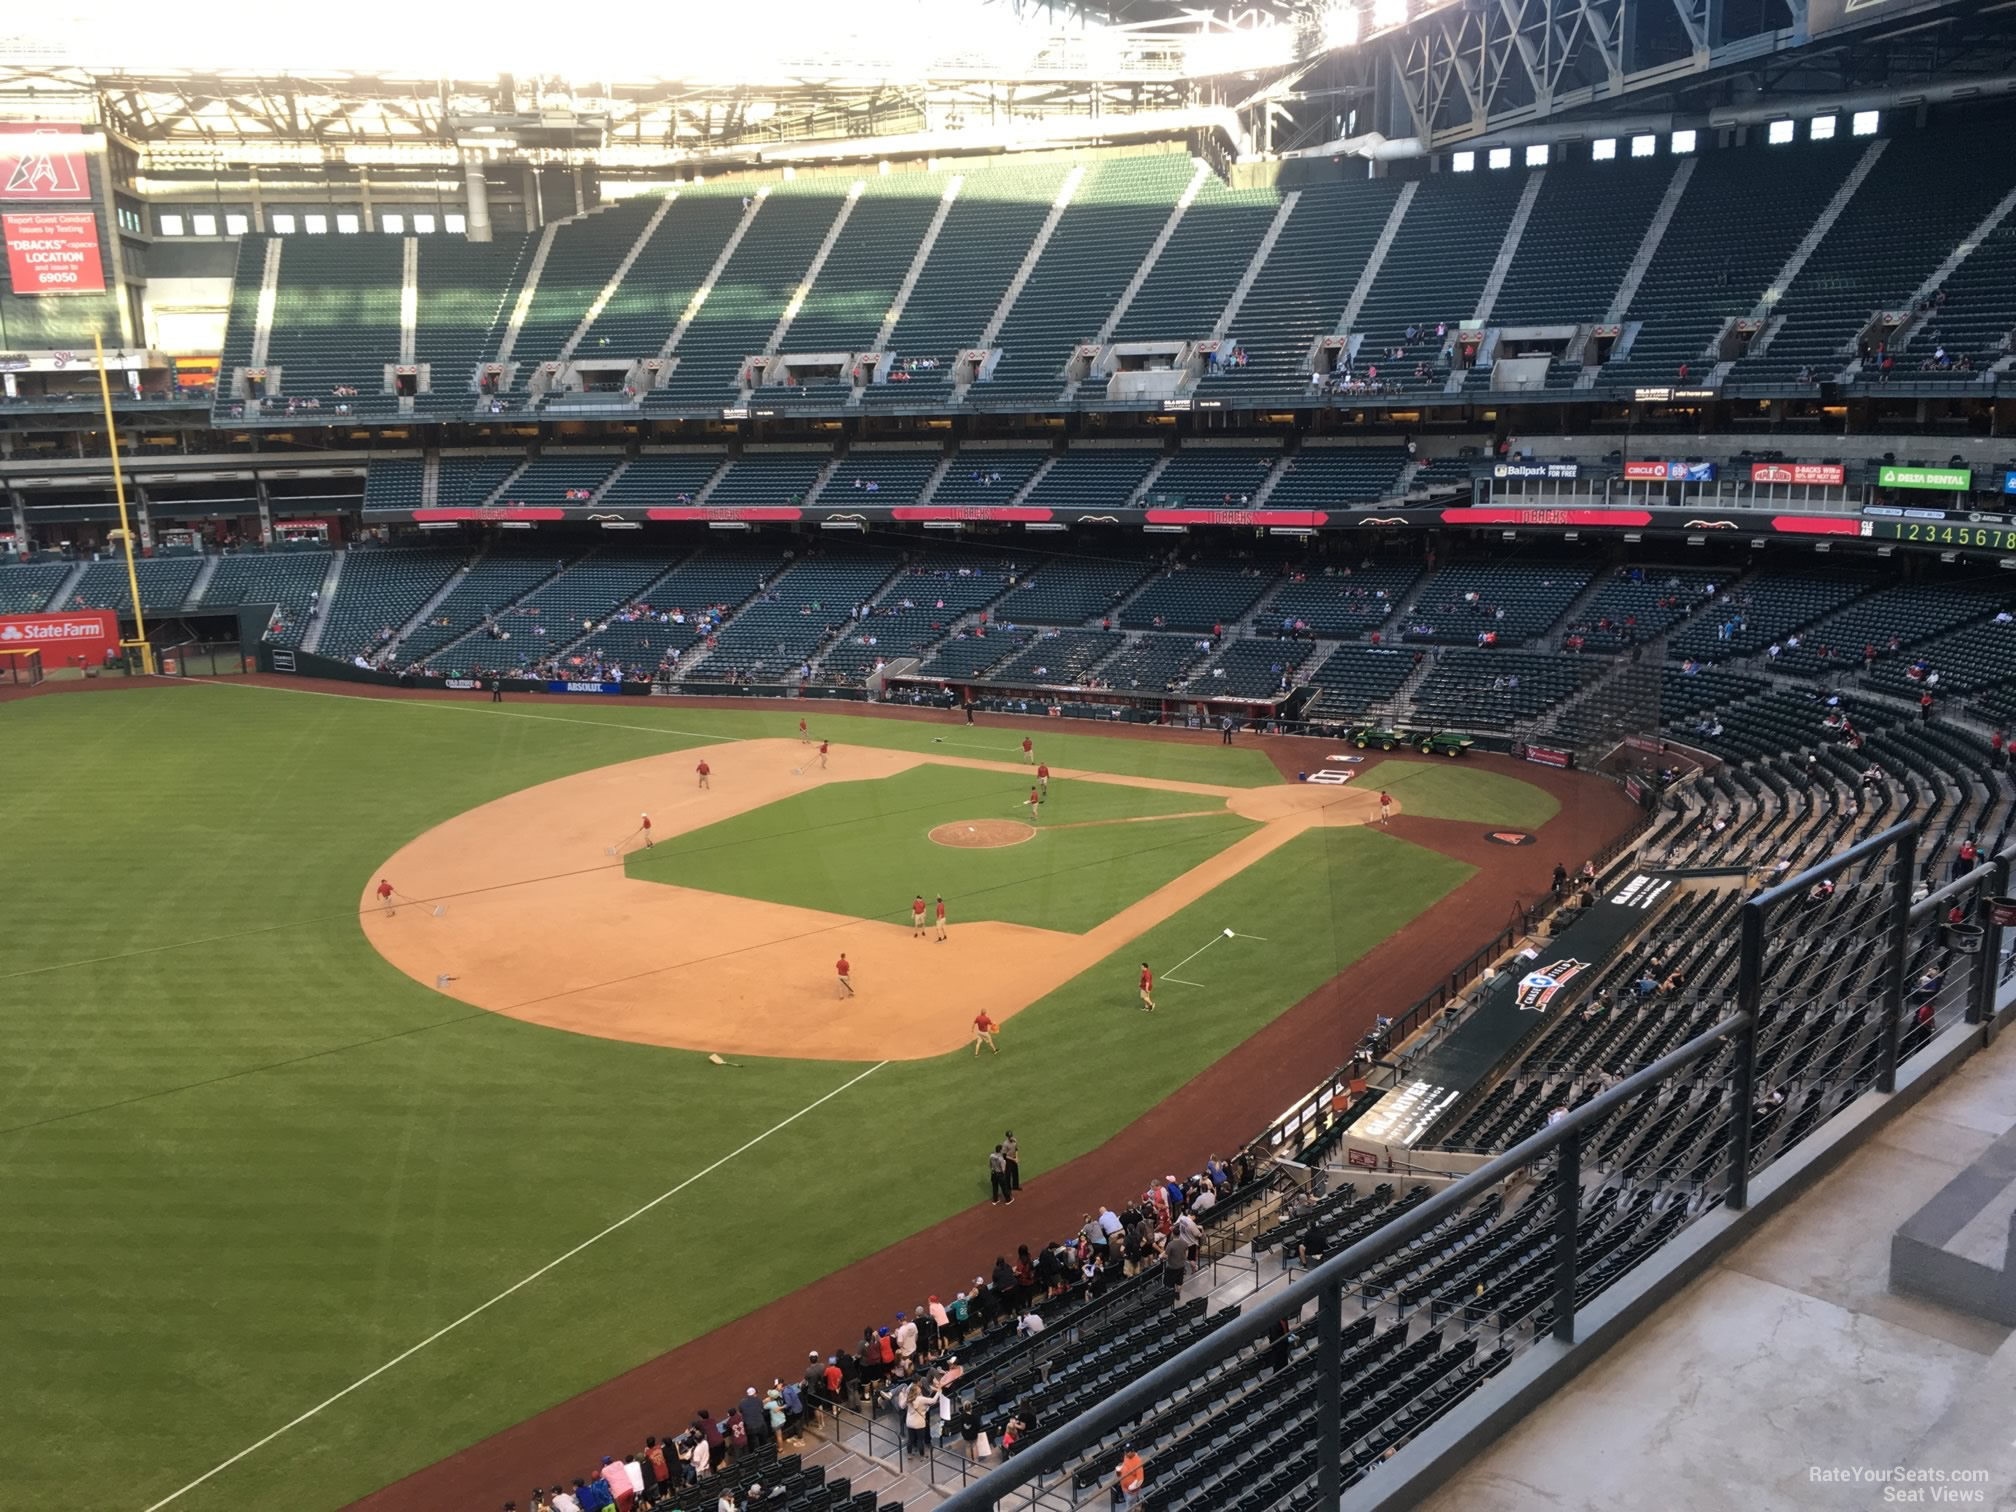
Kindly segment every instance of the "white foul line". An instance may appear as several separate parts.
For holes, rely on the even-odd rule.
[[[1179,970],[1191,960],[1195,958],[1223,938],[1223,934],[1214,934],[1211,940],[1207,941],[1206,945],[1193,952],[1178,962],[1176,966],[1170,969],[1169,973],[1165,973],[1165,981],[1174,971]]]
[[[682,1191],[890,1063],[884,1059],[681,1182],[636,1209],[367,1374],[149,1507],[145,1512],[157,1512],[372,1381],[435,1342]]]
[[[1165,983],[1172,984],[1187,985],[1200,988],[1206,985],[1165,975],[1161,980]]]

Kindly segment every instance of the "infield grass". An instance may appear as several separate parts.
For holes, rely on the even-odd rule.
[[[1081,934],[1258,827],[1229,813],[1217,797],[1101,782],[1053,779],[1032,839],[991,849],[961,849],[932,841],[933,828],[983,819],[1028,820],[1027,783],[1016,775],[926,764],[886,779],[830,784],[673,838],[625,860],[630,876],[852,916],[907,923],[912,896],[943,897],[959,922],[1001,921]],[[1158,818],[1213,810],[1206,818]]]
[[[487,710],[197,685],[29,700],[0,714],[10,767],[48,775],[8,817],[8,853],[34,887],[9,915],[0,987],[0,1356],[15,1364],[0,1404],[10,1506],[73,1500],[78,1467],[117,1454],[117,1506],[145,1508],[467,1314],[571,1248],[860,1075],[862,1065],[764,1060],[726,1074],[696,1054],[576,1036],[469,1009],[408,980],[369,949],[355,918],[361,883],[397,845],[458,812],[533,784],[698,740],[778,733],[779,716],[601,705],[603,716],[492,717]],[[1466,867],[1390,836],[1356,828],[1309,832],[1013,1019],[1000,1056],[893,1063],[176,1501],[175,1507],[332,1509],[944,1217],[981,1196],[990,1141],[1015,1126],[1031,1177],[1093,1148],[1464,879]],[[1069,736],[1043,743],[1053,763],[1228,782],[1260,781],[1258,753]],[[1210,945],[1152,1017],[1133,1011],[1133,961],[1173,962],[1230,929],[1269,937]],[[896,745],[922,728],[887,722],[866,731]],[[861,1319],[835,1317],[827,1347],[858,1331]],[[614,1446],[583,1443],[567,1475]],[[1312,1046],[1311,1075],[1340,1056]]]
[[[1390,789],[1402,812],[1421,817],[1536,830],[1559,811],[1559,802],[1550,793],[1529,783],[1479,766],[1470,759],[1408,760],[1384,757],[1368,765],[1357,786]]]

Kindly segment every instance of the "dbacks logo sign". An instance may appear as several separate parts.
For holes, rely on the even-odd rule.
[[[90,199],[83,131],[75,125],[39,123],[9,123],[0,126],[0,198],[18,201],[73,201]]]
[[[1518,1005],[1521,1011],[1545,1012],[1562,988],[1588,967],[1589,963],[1570,958],[1551,963],[1521,978],[1518,991]]]

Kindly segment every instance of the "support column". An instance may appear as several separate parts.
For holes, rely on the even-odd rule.
[[[521,192],[526,234],[533,234],[539,231],[544,224],[545,218],[536,172],[530,163],[520,164],[521,182]]]
[[[151,555],[155,545],[147,494],[145,487],[136,487],[133,493],[130,514],[138,535],[140,547]]]
[[[363,233],[374,233],[377,229],[368,168],[360,168],[358,177],[360,228]]]
[[[1887,1095],[1895,1092],[1905,1008],[1905,976],[1909,950],[1909,918],[1915,881],[1917,836],[1915,831],[1904,836],[1889,862],[1893,870],[1886,951],[1885,986],[1880,1007],[1880,1053],[1877,1092]]]
[[[28,550],[30,545],[28,525],[23,495],[17,490],[9,489],[8,496],[12,526],[15,537],[17,552]]]
[[[127,279],[121,235],[111,176],[109,150],[100,152],[97,165],[97,205],[109,252],[109,272],[116,311],[119,346],[123,348],[135,346],[135,332],[132,301]],[[103,148],[109,149],[110,137],[101,131],[99,141]]]
[[[268,488],[263,476],[255,475],[255,490],[257,502],[261,544],[269,546],[273,543],[274,535]]]
[[[481,160],[472,156],[464,161],[466,200],[466,236],[469,241],[488,243],[494,238],[489,205],[487,185]]]
[[[265,207],[258,168],[255,164],[247,169],[247,182],[251,203],[251,226],[253,231],[262,234],[266,232],[266,222]]]
[[[1341,1362],[1342,1352],[1341,1287],[1328,1286],[1319,1293],[1317,1309],[1318,1336],[1317,1353],[1318,1466],[1317,1479],[1320,1506],[1326,1512],[1334,1512],[1342,1496],[1342,1435]]]

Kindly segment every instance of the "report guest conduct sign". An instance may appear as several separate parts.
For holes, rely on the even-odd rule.
[[[8,213],[0,216],[0,234],[4,234],[11,290],[19,295],[71,295],[104,293],[104,286],[95,213],[66,211],[54,212]]]

